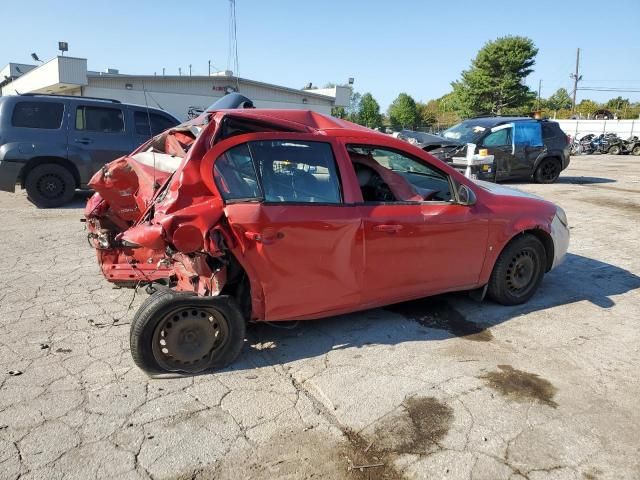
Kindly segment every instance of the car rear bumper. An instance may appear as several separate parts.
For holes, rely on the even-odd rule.
[[[569,244],[570,235],[568,227],[564,225],[556,214],[551,225],[551,235],[554,246],[554,256],[551,268],[552,269],[559,265],[563,260],[567,252]]]
[[[15,186],[18,180],[19,174],[24,164],[19,162],[0,161],[0,191],[15,192]]]

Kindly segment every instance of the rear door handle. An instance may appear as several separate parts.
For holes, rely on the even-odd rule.
[[[81,138],[79,139],[75,139],[74,142],[77,143],[84,144],[86,145],[92,143],[92,140],[87,138]]]
[[[250,240],[267,245],[274,243],[276,240],[284,238],[284,233],[278,231],[274,236],[270,236],[265,238],[264,236],[257,232],[245,231],[244,234],[245,237]]]
[[[376,231],[377,231],[389,233],[396,233],[402,230],[402,225],[392,224],[384,224],[380,225],[377,225],[372,228]]]

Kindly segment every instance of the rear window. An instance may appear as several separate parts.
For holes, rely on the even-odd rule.
[[[136,111],[134,114],[134,121],[136,134],[147,136],[149,137],[154,136],[164,131],[177,125],[175,121],[165,116],[155,113],[140,111]]]
[[[64,108],[64,103],[44,102],[23,101],[17,102],[14,108],[12,116],[12,125],[16,127],[50,129],[59,129],[61,125]]]
[[[99,132],[106,133],[119,133],[124,131],[124,126],[123,113],[121,109],[117,108],[94,107],[88,106],[82,106],[77,108],[76,113],[76,130]]]
[[[546,123],[542,123],[542,135],[545,140],[550,139],[561,136],[562,132],[557,124]]]

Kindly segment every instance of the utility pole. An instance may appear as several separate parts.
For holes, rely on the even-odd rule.
[[[189,76],[192,76],[192,64],[189,64]]]
[[[578,86],[578,82],[583,78],[579,73],[580,47],[579,49],[578,47],[576,57],[576,64],[575,73],[569,76],[574,80],[574,84],[572,100],[572,114],[575,113],[576,105],[576,97]]]
[[[182,74],[182,72],[181,67],[178,68],[179,72],[179,76],[183,75]]]
[[[211,76],[211,60],[208,60],[208,75]]]
[[[540,111],[541,92],[542,80],[541,78],[539,81],[537,100],[537,106],[536,110],[539,111]]]

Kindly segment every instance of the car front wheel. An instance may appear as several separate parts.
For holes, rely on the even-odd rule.
[[[156,291],[144,302],[136,313],[132,322],[130,332],[130,344],[132,357],[137,366],[149,374],[158,374],[172,372],[192,374],[203,371],[223,368],[233,361],[241,351],[245,337],[245,321],[232,298],[226,296],[204,297],[177,293],[167,289]]]
[[[25,182],[25,186],[28,196],[35,205],[41,208],[53,208],[61,206],[71,201],[74,195],[76,186],[74,177],[68,169],[60,165],[52,163],[38,165],[28,173]]]
[[[489,296],[495,301],[504,305],[515,305],[524,303],[530,299],[538,288],[543,278],[546,261],[546,253],[543,245],[536,237],[530,234],[525,234],[511,241],[503,250],[497,260],[490,278],[488,289]]]

